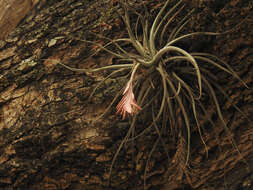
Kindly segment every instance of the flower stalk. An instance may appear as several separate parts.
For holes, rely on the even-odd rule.
[[[117,110],[116,114],[118,114],[122,115],[122,119],[124,120],[126,116],[127,113],[131,115],[132,115],[140,110],[141,110],[141,108],[136,102],[133,91],[133,85],[134,75],[137,69],[140,64],[139,63],[134,66],[130,79],[127,84],[124,90],[123,95],[124,95],[120,102],[118,104],[116,108]]]

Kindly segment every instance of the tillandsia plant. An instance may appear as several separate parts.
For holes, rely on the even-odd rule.
[[[75,69],[61,63],[60,64],[73,71],[80,71],[93,72],[110,69],[115,69],[105,80],[115,75],[123,70],[129,71],[130,77],[121,92],[123,97],[116,107],[116,113],[122,115],[122,119],[126,119],[127,114],[132,115],[130,128],[114,156],[110,172],[118,155],[124,144],[129,140],[137,122],[137,118],[149,113],[153,121],[144,121],[149,124],[144,131],[131,139],[132,140],[145,133],[150,129],[154,127],[158,137],[149,155],[149,160],[159,141],[165,146],[164,142],[162,142],[161,133],[167,128],[177,128],[180,133],[182,138],[186,134],[184,138],[186,154],[183,165],[187,166],[190,156],[191,132],[194,128],[198,130],[200,136],[207,153],[208,149],[203,137],[199,119],[199,114],[206,115],[207,113],[203,102],[203,98],[207,97],[214,102],[218,116],[229,136],[230,132],[224,119],[216,93],[217,90],[227,98],[230,98],[219,85],[213,74],[212,70],[208,69],[205,65],[209,65],[218,69],[234,77],[247,86],[229,65],[214,55],[207,53],[189,52],[176,45],[182,40],[197,35],[219,35],[223,33],[209,32],[197,32],[181,35],[184,26],[189,22],[192,11],[184,17],[174,29],[169,34],[167,33],[168,27],[184,8],[183,0],[181,0],[168,9],[169,2],[172,1],[167,0],[156,16],[152,24],[149,23],[147,17],[137,12],[126,3],[122,3],[124,10],[124,14],[123,18],[128,35],[126,38],[113,39],[103,38],[110,41],[103,46],[94,42],[85,40],[84,41],[95,45],[99,47],[99,51],[105,51],[122,61],[117,64],[94,69]],[[129,11],[133,11],[138,17],[134,26],[130,23]],[[183,118],[183,127],[177,125],[176,118],[180,115]],[[114,105],[120,95],[119,93],[112,102],[109,108]],[[230,137],[232,144],[237,148],[234,140]],[[234,106],[237,110],[243,114],[235,104]],[[147,166],[144,173],[146,177]]]

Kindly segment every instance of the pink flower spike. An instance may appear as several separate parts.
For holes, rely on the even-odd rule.
[[[120,114],[122,115],[122,119],[124,120],[126,116],[126,113],[128,113],[132,115],[139,110],[141,110],[141,107],[137,105],[136,101],[135,100],[133,92],[132,81],[130,80],[127,84],[123,93],[124,96],[123,97],[119,103],[116,108],[117,110],[116,114]]]

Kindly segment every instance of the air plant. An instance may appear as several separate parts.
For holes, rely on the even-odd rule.
[[[132,115],[131,124],[127,133],[114,156],[110,172],[119,153],[123,146],[129,139],[131,134],[134,130],[138,117],[150,110],[152,111],[152,120],[146,128],[140,135],[143,134],[153,127],[158,134],[158,138],[150,153],[149,160],[152,153],[160,141],[164,144],[161,139],[161,134],[167,126],[174,127],[186,132],[185,141],[187,145],[187,153],[184,159],[185,165],[187,167],[190,157],[191,132],[194,126],[198,131],[208,154],[208,149],[203,137],[201,127],[199,123],[199,114],[208,113],[203,105],[203,94],[213,101],[215,105],[218,117],[221,121],[226,131],[230,133],[223,116],[215,90],[220,90],[225,97],[230,98],[222,90],[219,86],[218,82],[212,77],[212,70],[208,70],[204,65],[209,64],[234,77],[247,86],[229,65],[214,55],[206,53],[195,53],[189,52],[177,46],[177,43],[182,40],[197,35],[219,35],[222,33],[210,32],[197,32],[180,35],[184,26],[189,22],[192,11],[182,19],[178,26],[168,35],[167,33],[168,25],[177,17],[184,7],[182,0],[179,0],[172,8],[168,9],[169,0],[167,0],[155,18],[151,26],[145,16],[140,14],[135,11],[138,17],[133,30],[128,13],[131,8],[129,5],[123,3],[124,11],[123,19],[127,30],[128,36],[127,38],[114,39],[114,40],[106,38],[110,42],[103,46],[94,42],[85,40],[85,42],[91,43],[99,47],[99,51],[103,50],[111,54],[122,62],[119,64],[107,66],[95,69],[75,69],[61,63],[60,64],[69,69],[75,71],[79,71],[94,72],[102,70],[115,69],[105,80],[115,75],[123,70],[129,70],[130,78],[123,90],[123,97],[116,107],[117,109],[117,114],[121,114],[124,120],[127,114]],[[177,126],[175,119],[178,114],[183,118],[185,128]],[[119,93],[108,108],[114,105],[120,95]],[[135,51],[130,53],[125,45],[131,46]],[[231,136],[231,143],[237,148],[237,146]],[[141,39],[138,28],[142,28]],[[239,108],[234,105],[237,110],[241,112]],[[147,166],[144,172],[147,173]]]

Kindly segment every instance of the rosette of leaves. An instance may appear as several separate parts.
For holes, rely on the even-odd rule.
[[[181,144],[180,147],[185,147],[185,151],[183,160],[184,166],[188,165],[190,157],[191,132],[193,129],[198,131],[202,142],[208,153],[208,149],[204,140],[199,120],[199,115],[208,115],[204,102],[205,98],[213,102],[215,106],[217,115],[229,137],[230,132],[224,119],[217,96],[217,91],[226,98],[229,98],[225,91],[220,87],[213,72],[207,65],[211,68],[216,68],[228,74],[242,82],[245,87],[247,86],[229,65],[214,55],[208,53],[198,52],[189,52],[177,45],[180,41],[196,35],[220,35],[226,33],[206,32],[198,32],[181,34],[184,27],[189,22],[192,11],[184,17],[174,29],[168,35],[168,27],[184,8],[183,0],[179,1],[168,9],[169,2],[171,1],[167,0],[151,24],[146,16],[138,13],[126,3],[122,3],[124,10],[123,20],[129,37],[124,38],[114,39],[102,38],[110,42],[103,46],[94,42],[85,40],[87,42],[95,45],[100,48],[95,54],[102,50],[108,52],[118,59],[119,64],[111,65],[93,69],[75,69],[61,63],[60,64],[69,69],[75,71],[82,71],[93,72],[110,69],[114,70],[105,80],[125,70],[128,71],[129,80],[125,86],[112,102],[108,109],[110,109],[122,94],[124,95],[117,107],[117,113],[122,114],[124,120],[127,114],[133,115],[130,118],[131,124],[127,133],[114,156],[110,172],[121,149],[126,142],[133,140],[146,133],[152,128],[154,128],[158,136],[149,155],[149,160],[158,143],[161,142],[167,152],[165,143],[161,137],[162,133],[175,130],[178,138]],[[144,131],[132,138],[138,118],[143,119],[145,115],[152,119],[149,121],[145,121],[146,127]],[[130,22],[129,11],[137,15],[136,23],[132,25]],[[183,122],[180,124],[175,121],[177,117],[181,117]],[[230,136],[233,146],[237,148],[236,144]],[[237,110],[243,114],[237,106],[233,105]],[[147,166],[144,173],[146,177]]]

